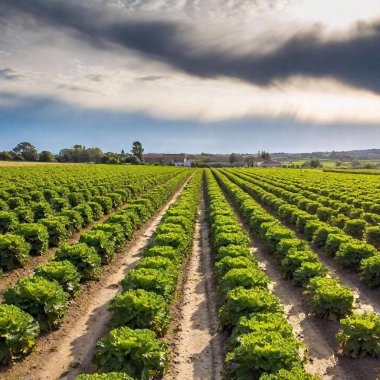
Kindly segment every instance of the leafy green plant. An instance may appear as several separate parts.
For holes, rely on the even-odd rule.
[[[215,237],[215,247],[218,248],[223,246],[234,245],[240,245],[244,246],[244,245],[248,246],[249,242],[249,239],[247,235],[242,232],[234,233],[222,232]]]
[[[338,279],[316,277],[311,279],[307,288],[308,293],[312,296],[310,298],[312,305],[312,312],[317,316],[329,318],[342,318],[352,313],[354,298],[352,291],[348,288],[341,285]]]
[[[48,249],[49,237],[48,230],[44,225],[37,223],[29,223],[31,224],[24,223],[26,224],[20,224],[17,228],[16,233],[24,237],[25,241],[29,243],[31,247],[30,253],[33,255],[40,255]]]
[[[18,280],[12,288],[7,289],[4,295],[5,303],[17,306],[34,317],[38,322],[42,331],[52,330],[59,327],[66,312],[67,306],[68,294],[64,292],[61,286],[55,281],[49,281],[42,277],[38,276],[29,276]]]
[[[263,312],[282,312],[282,306],[280,306],[278,297],[272,294],[266,289],[258,288],[250,289],[246,289],[242,287],[238,287],[228,292],[226,298],[226,302],[221,308],[219,313],[221,326],[224,328],[234,326],[242,316],[252,313]]]
[[[32,223],[34,220],[34,214],[30,207],[26,206],[22,207],[19,207],[13,210],[17,217],[19,222],[22,223]]]
[[[136,290],[128,290],[123,293],[116,296],[110,303],[108,307],[108,310],[113,313],[112,324],[117,327],[126,326],[132,328],[147,328],[153,330],[157,335],[161,336],[166,332],[170,319],[167,303],[163,297],[153,292],[149,292],[142,289],[138,289]]]
[[[337,234],[333,233],[335,234],[329,234],[326,240],[326,242],[325,249],[327,253],[331,255],[335,255],[338,251],[340,247],[341,244],[346,243],[352,241],[352,238],[346,235],[342,234]]]
[[[112,210],[113,205],[112,203],[112,199],[106,196],[96,196],[91,200],[101,205],[104,214],[109,214]]]
[[[319,262],[303,262],[300,267],[296,269],[293,273],[293,279],[294,283],[298,286],[307,286],[311,278],[318,277],[325,277],[328,273],[328,269]]]
[[[377,249],[380,249],[380,226],[373,226],[371,227],[367,227],[365,235],[366,241],[370,244],[374,245]]]
[[[124,234],[127,239],[130,239],[132,235],[134,229],[130,219],[127,215],[119,214],[116,214],[112,215],[108,218],[107,223],[112,224],[118,224],[122,227],[123,231]]]
[[[44,219],[40,219],[38,223],[44,225],[47,229],[49,236],[49,246],[56,247],[57,247],[67,238],[68,234],[65,224],[62,220],[61,217],[49,217],[51,218]]]
[[[89,246],[84,243],[69,245],[71,244],[63,244],[57,252],[55,259],[58,261],[63,261],[68,260],[75,266],[83,280],[91,280],[99,278],[100,272],[101,259],[94,248]]]
[[[38,323],[34,320],[32,316],[13,305],[0,304],[0,364],[8,364],[13,360],[21,358],[31,352],[36,343],[36,338],[39,334],[40,331]]]
[[[102,207],[99,203],[95,202],[87,202],[87,205],[91,208],[92,212],[93,220],[99,220],[103,215],[103,211]]]
[[[142,268],[140,269],[135,269],[130,271],[127,275],[121,282],[122,287],[124,291],[131,289],[143,289],[147,291],[151,291],[156,293],[164,297],[167,302],[172,299],[174,295],[175,289],[176,284],[174,278],[167,274],[166,272],[155,269]]]
[[[126,243],[126,238],[123,229],[120,225],[113,223],[115,224],[106,223],[102,223],[97,225],[93,228],[93,231],[103,231],[107,233],[111,234],[113,241],[112,243],[115,248],[115,250],[119,253]]]
[[[32,206],[32,210],[34,214],[35,219],[35,223],[36,222],[41,219],[46,218],[52,215],[53,215],[53,209],[52,211],[50,204],[46,202],[37,202],[39,203],[34,203]]]
[[[249,248],[247,245],[238,245],[230,244],[230,245],[218,247],[216,255],[216,260],[220,260],[223,258],[227,256],[234,257],[249,257],[251,256]]]
[[[82,226],[84,227],[89,225],[89,224],[93,222],[94,219],[92,209],[88,204],[84,203],[83,203],[79,205],[78,205],[73,208],[73,210],[79,212],[83,220]]]
[[[83,219],[78,211],[72,210],[63,210],[60,215],[67,217],[69,223],[67,226],[67,230],[68,228],[69,235],[71,235],[79,231],[81,228],[83,224]]]
[[[24,266],[27,262],[29,258],[30,244],[26,242],[22,236],[10,234],[0,235],[0,267],[9,270],[20,267]]]
[[[35,275],[43,277],[50,281],[57,281],[61,285],[65,292],[69,293],[71,296],[75,296],[80,290],[80,281],[81,277],[75,266],[68,259],[63,261],[52,261],[40,266],[35,269]]]
[[[318,262],[318,256],[310,250],[304,250],[300,251],[292,247],[287,253],[283,260],[281,262],[281,269],[284,277],[289,279],[293,277],[294,272],[305,262]]]
[[[373,255],[375,256],[364,259],[360,262],[360,277],[363,282],[368,286],[374,288],[380,286],[380,254]]]
[[[0,211],[0,234],[3,234],[14,231],[17,228],[18,224],[18,220],[17,216],[14,212],[8,211]]]
[[[366,226],[367,225],[365,221],[361,219],[350,219],[345,222],[344,229],[343,227],[344,232],[356,238],[361,239],[363,238],[364,233]]]
[[[301,361],[299,354],[299,344],[294,338],[290,337],[284,338],[281,333],[274,331],[262,331],[245,334],[240,338],[239,345],[226,355],[226,360],[225,371],[229,379],[258,379],[264,373],[275,373],[282,369],[290,370],[295,365],[300,365]]]
[[[96,373],[92,374],[83,374],[76,377],[75,380],[136,380],[123,372],[110,372],[108,373],[104,373],[100,374]]]
[[[355,243],[357,242],[352,242],[346,243],[341,244],[335,258],[338,264],[343,267],[356,266],[360,263],[362,259],[365,259],[375,255],[378,253],[375,247],[361,242]]]
[[[246,289],[249,289],[257,287],[266,288],[270,282],[268,276],[264,272],[257,268],[236,268],[230,270],[221,278],[219,283],[218,290],[224,294],[233,289],[237,287],[242,287]]]
[[[341,344],[344,351],[352,357],[361,357],[366,355],[380,358],[380,346],[379,342],[380,336],[380,317],[375,313],[365,313],[363,314],[355,314],[340,321],[341,329],[337,335],[337,339]]]
[[[115,248],[113,240],[112,234],[108,232],[97,230],[90,231],[86,231],[81,234],[80,241],[81,243],[85,243],[89,246],[95,248],[96,252],[98,253],[102,260],[102,264],[108,264],[114,259],[115,255]]]
[[[144,250],[143,256],[146,258],[150,257],[154,257],[158,256],[162,257],[167,258],[173,262],[174,263],[178,263],[179,259],[181,256],[176,249],[170,246],[155,246],[151,247],[147,248],[149,249]]]
[[[258,267],[258,266],[257,262],[250,258],[243,256],[231,257],[233,256],[226,256],[222,258],[222,259],[215,263],[215,270],[219,278],[220,278],[225,275],[228,271],[232,269],[245,268],[252,268],[254,269]]]
[[[177,268],[170,259],[160,256],[156,256],[158,257],[145,257],[138,262],[136,266],[136,269],[144,268],[151,269],[155,269],[164,271],[168,274],[176,278],[178,274],[178,270]]]
[[[264,373],[260,378],[260,380],[320,380],[320,377],[316,375],[312,375],[307,373],[301,366],[296,366],[291,369],[292,370],[281,369],[277,372],[273,374]]]
[[[133,377],[143,380],[149,380],[152,376],[161,375],[166,372],[169,362],[169,350],[167,346],[161,339],[157,339],[153,331],[146,329],[138,329],[134,330],[126,327],[111,330],[108,336],[97,341],[95,361],[101,371],[109,372],[114,371],[119,371],[124,372]]]

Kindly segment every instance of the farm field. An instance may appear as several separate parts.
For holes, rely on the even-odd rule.
[[[95,165],[0,166],[0,379],[142,379],[254,379],[266,380],[285,379],[380,379],[380,183],[378,176],[293,169],[198,169],[156,166]]]

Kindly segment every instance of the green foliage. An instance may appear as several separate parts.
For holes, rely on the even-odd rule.
[[[219,248],[223,246],[234,245],[248,246],[249,242],[249,239],[247,235],[242,232],[234,233],[222,232],[215,237],[215,248]]]
[[[112,239],[112,244],[117,252],[120,252],[126,243],[126,240],[123,229],[120,225],[116,224],[104,223],[103,223],[96,225],[93,229],[93,231],[103,231],[111,235]]]
[[[121,282],[122,287],[124,291],[131,289],[143,289],[147,291],[151,291],[163,296],[166,301],[172,300],[175,290],[175,280],[168,274],[166,272],[155,269],[142,268],[140,269],[135,269],[130,271],[127,275]]]
[[[169,362],[169,350],[166,344],[162,340],[158,339],[153,331],[145,329],[141,329],[134,330],[127,327],[120,328],[111,330],[107,337],[98,340],[96,349],[95,362],[100,370],[106,372],[118,371],[124,372],[133,377],[143,380],[148,380],[154,376],[161,375],[166,372]]]
[[[63,244],[60,248],[56,254],[56,261],[63,261],[67,260],[71,262],[76,268],[81,276],[82,280],[91,280],[99,278],[100,272],[101,258],[93,247],[89,247],[86,243],[80,243],[72,245],[68,244]]]
[[[123,372],[108,372],[110,373],[97,374],[99,373],[89,374],[83,374],[76,377],[75,380],[136,380]]]
[[[318,277],[325,277],[328,273],[328,269],[319,262],[303,262],[300,267],[296,269],[293,273],[293,277],[294,283],[298,286],[307,286],[311,278]]]
[[[336,260],[339,265],[343,267],[357,266],[361,261],[363,259],[373,256],[377,254],[376,248],[370,245],[361,242],[355,243],[357,242],[352,242],[346,243],[341,244],[339,249],[336,255]]]
[[[318,256],[314,253],[308,250],[299,251],[293,248],[288,251],[288,252],[284,258],[281,262],[281,268],[285,278],[293,278],[293,275],[296,270],[301,267],[302,264],[308,262],[318,262]]]
[[[87,226],[91,223],[92,223],[94,219],[92,209],[88,204],[84,203],[74,207],[73,210],[79,212],[83,220],[83,224],[82,225],[83,227]]]
[[[111,233],[103,231],[96,230],[89,231],[83,232],[80,238],[80,243],[85,243],[89,246],[94,248],[101,258],[103,264],[108,264],[114,259],[115,255],[115,251],[114,240]]]
[[[312,304],[312,312],[317,316],[329,318],[342,318],[352,313],[354,298],[353,294],[351,290],[341,285],[338,279],[316,277],[311,279],[307,288],[310,295],[310,299]]]
[[[113,205],[112,203],[112,199],[106,196],[97,196],[93,198],[92,201],[98,203],[102,207],[104,215],[105,214],[109,214],[112,210]]]
[[[111,216],[107,219],[107,223],[112,224],[116,224],[120,225],[126,238],[130,239],[132,235],[134,229],[130,219],[127,215],[119,214],[115,214]]]
[[[377,249],[380,249],[380,226],[373,226],[371,227],[367,227],[365,235],[366,241],[370,244],[374,245]]]
[[[179,255],[177,250],[174,248],[170,246],[166,246],[160,245],[162,246],[157,246],[149,247],[148,249],[144,250],[143,256],[146,258],[150,257],[154,257],[158,256],[166,258],[170,260],[174,263],[177,263],[179,259],[180,255]]]
[[[373,256],[362,260],[360,264],[360,278],[367,286],[375,288],[380,286],[380,255],[378,254]]]
[[[40,255],[48,249],[49,237],[48,230],[44,225],[37,223],[28,223],[30,224],[24,223],[26,224],[20,224],[15,232],[20,235],[24,237],[25,241],[29,243],[31,247],[30,254],[35,255]]]
[[[264,373],[275,373],[281,369],[285,369],[289,370],[295,365],[299,364],[301,360],[299,354],[299,345],[296,340],[289,337],[284,338],[281,333],[274,331],[262,331],[260,332],[254,332],[241,336],[238,346],[226,356],[226,363],[225,370],[228,378],[233,379],[243,379],[241,380],[258,379]]]
[[[234,326],[242,316],[252,313],[263,312],[281,312],[282,308],[277,297],[269,292],[267,289],[258,288],[250,289],[245,289],[242,287],[238,287],[228,292],[226,298],[225,304],[221,307],[219,315],[220,317],[220,323],[222,327]]]
[[[78,211],[70,210],[63,210],[60,215],[67,217],[67,218],[69,222],[67,226],[66,227],[68,230],[69,235],[72,235],[80,230],[84,222],[83,219]]]
[[[215,270],[219,278],[220,278],[226,274],[229,270],[234,269],[243,269],[243,268],[247,269],[249,268],[256,269],[258,265],[256,261],[253,261],[253,259],[243,256],[231,257],[233,256],[226,256],[222,258],[222,259],[215,263]]]
[[[154,331],[157,335],[161,336],[166,332],[170,319],[167,303],[163,297],[153,292],[149,292],[142,289],[135,290],[128,290],[123,293],[116,296],[109,304],[108,309],[113,315],[112,322],[115,327],[127,326],[136,329],[146,328]]]
[[[65,224],[62,220],[62,217],[49,217],[51,218],[44,219],[40,219],[38,223],[44,225],[47,229],[49,236],[49,246],[54,247],[58,247],[61,243],[65,241],[68,235],[68,233]]]
[[[18,224],[18,220],[17,216],[14,212],[8,211],[0,211],[0,234],[3,234],[14,231],[17,228]]]
[[[29,258],[30,244],[26,242],[22,236],[10,234],[0,235],[0,266],[6,270],[10,270],[15,268],[22,267],[26,264]]]
[[[0,304],[0,364],[8,364],[13,360],[21,358],[31,352],[36,343],[36,338],[39,334],[40,329],[38,323],[34,320],[32,316],[13,305]]]
[[[216,258],[216,260],[220,260],[227,256],[234,257],[249,257],[251,256],[249,248],[247,245],[241,246],[243,245],[237,245],[231,244],[227,246],[222,246],[217,249]]]
[[[102,207],[99,203],[95,202],[87,202],[87,205],[91,208],[93,219],[94,220],[99,220],[103,215],[103,211]]]
[[[50,281],[57,281],[62,287],[64,291],[68,293],[72,296],[75,296],[80,290],[80,285],[79,283],[81,278],[75,266],[68,260],[62,261],[52,261],[40,266],[35,269],[35,275],[43,277]]]
[[[20,223],[32,223],[34,220],[34,214],[30,207],[26,206],[22,206],[24,207],[19,207],[14,209],[13,211],[16,215]]]
[[[364,232],[366,227],[366,223],[364,220],[360,219],[350,219],[345,222],[344,228],[344,232],[356,238],[361,239],[363,238]]]
[[[42,277],[36,276],[30,276],[18,280],[14,286],[6,290],[4,297],[6,303],[15,305],[35,318],[39,324],[42,331],[48,331],[59,327],[66,312],[67,306],[68,294],[64,292],[61,286],[56,281],[49,281]]]
[[[353,357],[362,357],[367,355],[380,358],[380,346],[379,342],[380,336],[380,319],[378,315],[374,313],[366,313],[362,314],[355,314],[347,318],[340,321],[341,329],[337,335],[337,339],[341,344],[345,353],[346,353]]]
[[[339,250],[341,244],[346,243],[352,241],[352,238],[346,235],[342,234],[338,234],[332,233],[334,234],[329,234],[326,240],[325,251],[331,255],[335,255]]]
[[[296,366],[289,370],[282,369],[277,372],[278,373],[273,374],[269,374],[265,373],[260,377],[260,380],[317,380],[321,379],[317,376],[316,376],[306,373],[304,369],[300,366]]]
[[[36,222],[41,219],[46,218],[52,215],[53,215],[53,211],[50,206],[49,203],[43,201],[43,202],[34,203],[32,206],[32,210],[34,214],[35,222]]]
[[[228,271],[221,279],[219,283],[218,290],[224,294],[227,294],[227,292],[237,287],[242,287],[246,289],[249,289],[257,287],[265,288],[269,283],[269,279],[264,272],[257,268],[236,268]]]
[[[164,271],[168,274],[176,278],[178,274],[178,270],[177,268],[169,258],[164,257],[160,256],[155,256],[157,257],[145,257],[138,262],[136,266],[136,269],[144,268],[151,269],[155,269]]]

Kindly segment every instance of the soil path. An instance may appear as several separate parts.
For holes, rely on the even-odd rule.
[[[224,356],[224,335],[218,331],[217,293],[213,273],[213,264],[211,259],[208,235],[208,229],[205,219],[205,202],[202,195],[201,204],[196,224],[192,253],[189,263],[187,275],[183,290],[183,296],[181,310],[182,317],[177,326],[173,346],[173,357],[171,369],[164,380],[190,379],[201,380],[211,379],[220,380]]]
[[[306,370],[310,373],[318,375],[324,380],[367,380],[380,379],[380,361],[372,358],[352,359],[338,354],[335,336],[339,329],[339,323],[314,317],[311,313],[311,308],[307,298],[303,293],[304,289],[293,285],[291,281],[283,279],[278,265],[274,257],[268,252],[266,248],[249,229],[237,213],[241,225],[251,238],[251,248],[254,255],[257,259],[261,268],[265,271],[271,281],[271,291],[280,298],[281,302],[284,306],[286,318],[291,325],[297,338],[305,343],[307,347],[307,354],[310,359],[305,366]],[[227,194],[227,198],[233,208],[237,211]]]
[[[87,283],[78,297],[71,303],[63,324],[60,329],[39,338],[35,350],[28,356],[21,361],[14,363],[12,367],[0,369],[0,379],[19,380],[45,380],[62,379],[73,380],[79,373],[91,372],[96,369],[91,361],[94,354],[97,339],[106,334],[109,329],[108,324],[111,316],[107,309],[108,303],[119,291],[119,282],[125,277],[126,273],[134,267],[141,257],[142,251],[148,244],[156,228],[160,223],[165,212],[171,204],[175,202],[192,175],[170,199],[141,229],[136,232],[131,240],[118,256],[114,262],[104,268],[100,281]]]

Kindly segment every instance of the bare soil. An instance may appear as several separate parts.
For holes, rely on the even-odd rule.
[[[317,318],[311,314],[311,307],[306,296],[304,294],[304,289],[293,285],[291,281],[283,279],[278,265],[275,259],[268,251],[265,246],[252,233],[242,219],[237,215],[242,226],[250,236],[252,252],[259,262],[260,267],[265,271],[271,281],[271,291],[280,298],[281,302],[284,306],[286,318],[293,328],[296,337],[307,345],[304,353],[308,359],[305,367],[308,372],[312,374],[318,375],[325,380],[369,380],[380,379],[380,360],[372,358],[351,359],[340,354],[335,336],[339,329],[339,322]],[[231,201],[231,206],[237,211]]]
[[[0,367],[0,379],[19,380],[75,379],[78,374],[95,371],[96,367],[92,362],[97,339],[106,334],[109,329],[109,323],[111,315],[107,310],[108,303],[119,291],[119,282],[125,277],[126,273],[134,267],[141,257],[142,251],[148,244],[156,228],[161,221],[166,210],[178,197],[187,183],[189,178],[185,183],[157,213],[139,230],[135,233],[131,240],[113,262],[102,269],[101,279],[97,282],[90,282],[83,285],[82,292],[71,302],[63,324],[60,329],[40,337],[34,350],[30,355],[9,367]]]
[[[223,350],[225,338],[224,334],[218,331],[218,315],[217,308],[218,300],[215,283],[213,276],[212,263],[208,238],[208,230],[205,218],[205,203],[202,195],[200,208],[196,224],[192,252],[188,266],[187,273],[182,293],[182,304],[179,309],[180,317],[174,324],[171,342],[173,357],[171,367],[164,380],[189,379],[203,380],[207,379],[220,380],[224,354]]]

